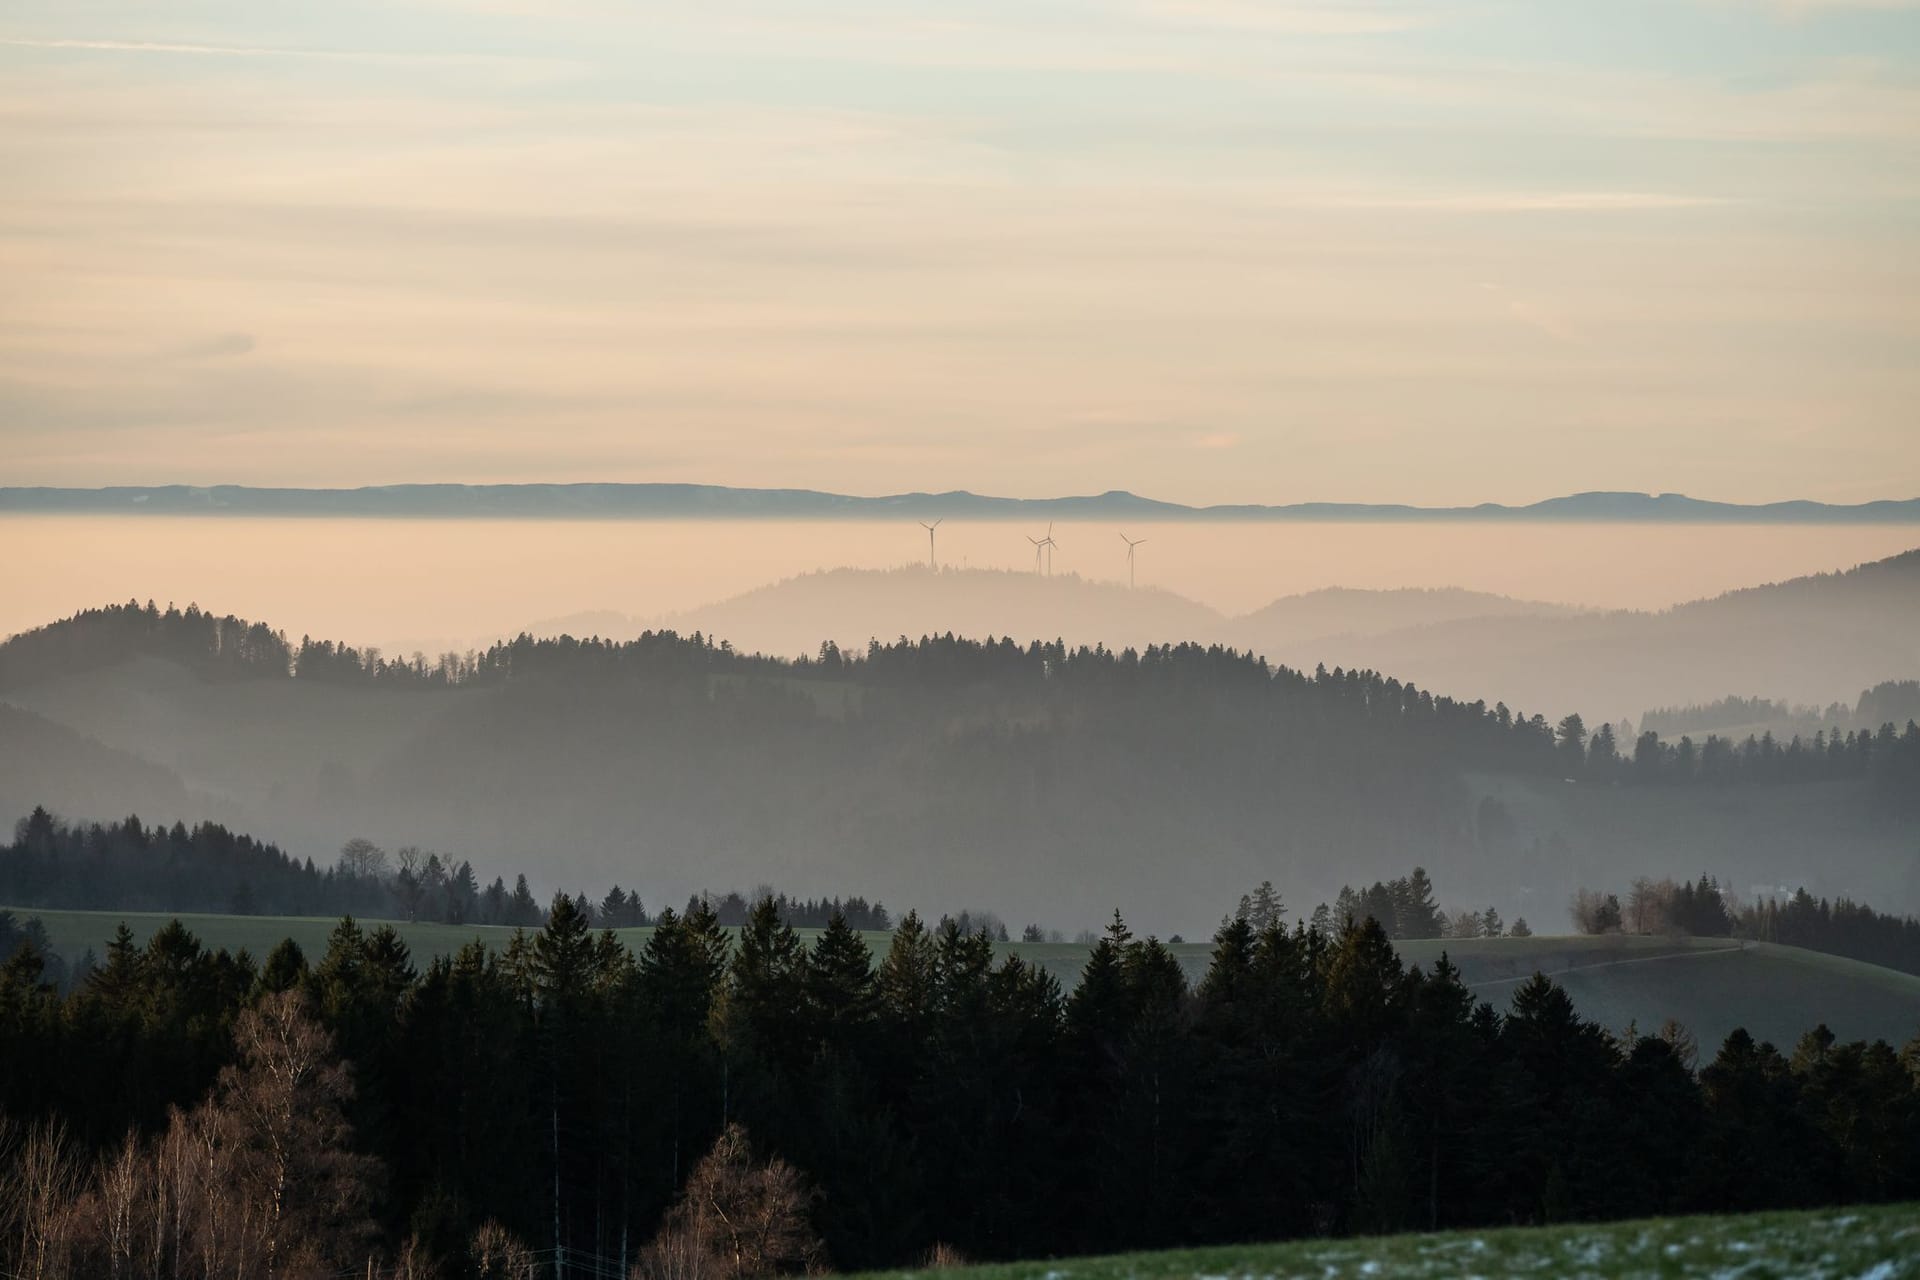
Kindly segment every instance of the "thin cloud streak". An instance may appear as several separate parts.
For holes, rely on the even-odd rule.
[[[1432,14],[1404,6],[1353,4],[1284,4],[1260,3],[1253,0],[1149,0],[1140,10],[1148,19],[1172,26],[1297,35],[1364,35],[1391,34],[1436,24]]]
[[[1733,202],[1720,197],[1679,193],[1631,191],[1584,191],[1576,192],[1470,192],[1426,195],[1339,196],[1309,197],[1303,202],[1325,208],[1476,213],[1576,212],[1625,212],[1672,210],[1721,206]]]
[[[519,55],[434,51],[401,51],[362,49],[329,49],[68,38],[54,39],[0,38],[0,47],[61,51],[82,51],[232,58],[283,58],[371,62],[496,64],[501,63],[553,63],[553,59],[524,57]]]

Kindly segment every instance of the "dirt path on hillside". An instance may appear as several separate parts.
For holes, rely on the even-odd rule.
[[[1672,960],[1746,953],[1751,948],[1749,943],[1738,942],[1731,945],[1677,950],[1651,955],[1601,961],[1589,964],[1578,964],[1543,972],[1550,978],[1572,973],[1582,973],[1594,970]],[[1463,983],[1471,990],[1492,986],[1513,984],[1530,980],[1533,973],[1511,977],[1491,979]]]

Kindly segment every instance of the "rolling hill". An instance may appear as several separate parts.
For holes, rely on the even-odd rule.
[[[1366,590],[1336,587],[1284,597],[1228,623],[1223,633],[1228,642],[1297,665],[1302,655],[1312,654],[1315,663],[1358,639],[1473,619],[1566,618],[1587,612],[1573,607],[1454,588],[1428,589]]]
[[[1068,573],[1047,577],[1001,570],[944,568],[936,572],[917,565],[888,570],[842,568],[788,578],[699,608],[649,619],[604,610],[542,620],[527,628],[533,635],[597,635],[626,639],[658,626],[721,637],[744,650],[794,657],[813,654],[829,638],[845,649],[863,649],[868,640],[938,633],[1049,639],[1119,648],[1183,641],[1227,644],[1281,661],[1309,667],[1359,639],[1464,619],[1572,616],[1583,612],[1571,607],[1455,588],[1376,590],[1328,588],[1281,598],[1250,614],[1232,617],[1162,588],[1138,588]]]
[[[1579,708],[1591,723],[1635,714],[1649,706],[1709,701],[1731,693],[1752,693],[1817,705],[1852,699],[1877,682],[1920,675],[1920,549],[1849,570],[1749,588],[1655,613],[1625,611],[1573,617],[1466,618],[1360,638],[1348,646],[1349,662],[1385,670],[1468,697],[1504,698],[1511,706]]]
[[[1641,1034],[1655,1034],[1666,1019],[1675,1019],[1695,1035],[1702,1054],[1709,1058],[1728,1033],[1739,1027],[1788,1051],[1802,1033],[1823,1022],[1843,1039],[1883,1039],[1898,1047],[1920,1034],[1920,977],[1798,948],[1731,940],[1610,935],[1459,940],[1403,940],[1394,945],[1408,965],[1429,966],[1444,953],[1460,968],[1463,982],[1480,998],[1504,1010],[1514,990],[1539,970],[1567,989],[1581,1015],[1617,1032],[1633,1024]],[[1008,948],[1038,961],[1065,984],[1077,979],[1087,948],[1068,944],[1010,944]],[[1209,945],[1185,944],[1174,947],[1191,981],[1198,982],[1210,961]]]
[[[738,648],[786,656],[812,655],[826,639],[852,651],[863,650],[869,640],[944,633],[969,636],[1010,636],[1134,648],[1218,636],[1226,619],[1207,607],[1162,589],[1132,590],[1123,585],[1066,575],[1043,577],[1032,573],[977,569],[931,570],[917,566],[891,570],[837,569],[786,580],[662,621],[677,631],[723,637]]]

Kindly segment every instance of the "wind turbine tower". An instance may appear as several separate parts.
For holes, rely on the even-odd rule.
[[[1128,538],[1123,532],[1119,534],[1127,545],[1127,562],[1129,573],[1129,588],[1133,590],[1135,583],[1135,548],[1145,543],[1146,539],[1133,540]]]
[[[937,558],[935,552],[934,532],[943,521],[943,517],[929,524],[923,521],[919,522],[927,531],[929,535],[929,558],[930,568],[937,570]]]

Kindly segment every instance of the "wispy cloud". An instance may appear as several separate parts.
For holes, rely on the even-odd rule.
[[[197,55],[232,57],[326,57],[357,56],[351,52],[182,43],[70,38],[66,39],[0,39],[0,45],[18,48]]]
[[[1809,15],[1847,11],[1897,11],[1920,10],[1920,0],[1705,0],[1714,7],[1772,10],[1791,15]]]
[[[1466,190],[1453,192],[1306,196],[1306,202],[1329,208],[1472,213],[1586,212],[1623,212],[1673,210],[1719,206],[1730,202],[1720,197],[1685,193],[1638,191],[1612,191],[1520,192]]]
[[[445,51],[314,48],[290,46],[267,46],[77,38],[28,39],[22,38],[0,38],[0,47],[28,49],[229,58],[264,59],[278,58],[403,63],[416,62],[490,64],[556,61],[544,58],[527,58],[520,55]]]
[[[1363,35],[1399,32],[1435,24],[1437,3],[1417,8],[1406,4],[1339,3],[1281,3],[1265,0],[1146,0],[1140,11],[1150,19],[1172,25],[1302,35]]]

